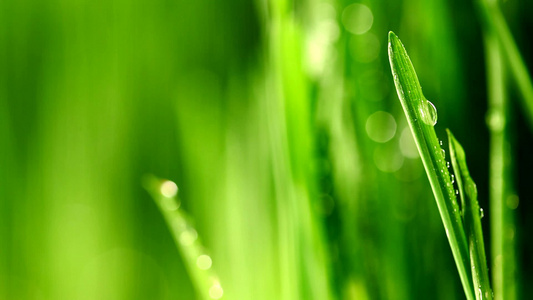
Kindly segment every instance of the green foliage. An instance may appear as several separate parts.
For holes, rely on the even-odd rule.
[[[467,151],[469,170],[477,184],[479,205],[486,208],[484,239],[490,247],[490,267],[495,300],[521,299],[521,282],[533,282],[532,263],[518,254],[532,252],[533,243],[524,237],[531,219],[530,197],[527,182],[533,182],[530,134],[521,124],[529,109],[516,110],[514,102],[531,106],[527,63],[531,61],[528,16],[533,4],[524,1],[499,3],[477,17],[474,5],[468,1],[374,0],[369,1],[321,0],[217,1],[155,0],[33,1],[1,0],[0,9],[0,300],[184,299],[220,299],[289,300],[363,299],[382,300],[428,299],[453,300],[465,298],[461,280],[473,283],[470,261],[468,225],[462,218],[438,137],[445,134],[443,128],[451,128]],[[405,76],[412,66],[406,56],[397,56],[398,80],[405,94],[408,119],[398,102],[387,56],[387,31],[400,33],[419,77]],[[170,180],[149,177],[141,188],[140,179],[150,173]],[[432,126],[437,117],[426,97],[438,107],[438,126]],[[478,288],[472,284],[470,298],[474,300]],[[443,220],[452,244],[450,251]],[[172,193],[179,184],[179,198]],[[431,199],[435,191],[438,207]],[[454,255],[462,257],[455,266]]]
[[[480,207],[477,198],[478,193],[476,185],[470,176],[466,163],[465,151],[449,130],[447,130],[450,153],[450,158],[457,181],[458,191],[462,200],[462,214],[465,227],[465,233],[468,239],[469,254],[472,271],[473,284],[477,300],[486,299],[492,299],[493,295],[491,290],[483,237],[481,222],[484,213]]]
[[[436,124],[436,114],[435,107],[424,96],[414,68],[408,55],[402,43],[394,33],[389,32],[389,56],[392,72],[398,95],[419,151],[436,200],[461,279],[465,293],[468,299],[474,299],[473,285],[470,279],[469,257],[467,247],[467,239],[461,218],[459,208],[446,162],[444,151],[441,147],[433,126]]]

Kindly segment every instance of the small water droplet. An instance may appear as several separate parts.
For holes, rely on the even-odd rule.
[[[211,268],[212,264],[212,260],[210,256],[203,254],[205,255],[200,255],[197,259],[196,263],[198,267],[199,268],[203,270],[207,270]]]
[[[451,182],[452,184],[455,183],[455,177],[452,173],[451,178]]]
[[[435,106],[430,101],[426,99],[420,109],[420,112],[422,120],[428,125],[434,126],[437,122],[437,111]]]
[[[449,167],[450,169],[450,162],[448,162],[446,164],[448,169]]]
[[[163,196],[169,198],[176,196],[178,189],[177,184],[169,180],[164,180],[166,181],[163,181],[160,187],[160,191]]]
[[[483,208],[480,208],[480,218],[483,218],[484,216],[484,212]]]
[[[180,239],[180,243],[185,246],[189,246],[193,244],[197,239],[198,237],[198,233],[193,228],[189,228],[181,233],[179,239]]]
[[[458,190],[455,190],[455,194],[458,195],[459,194]]]
[[[443,144],[442,140],[438,142],[440,143],[439,144],[442,146]]]
[[[209,296],[213,299],[220,299],[223,295],[223,290],[219,282],[216,282],[210,287],[209,292]]]
[[[486,116],[486,122],[490,129],[497,132],[501,131],[504,127],[505,120],[504,116],[502,112],[498,110],[490,109]]]

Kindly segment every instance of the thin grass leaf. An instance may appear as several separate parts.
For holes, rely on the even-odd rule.
[[[477,198],[477,187],[470,175],[466,163],[466,158],[464,150],[460,144],[449,130],[447,130],[450,152],[450,157],[455,175],[456,175],[458,188],[463,205],[462,209],[465,227],[468,240],[470,259],[472,270],[472,278],[474,286],[476,290],[476,300],[488,299],[493,299],[490,283],[482,231],[481,219],[483,212],[480,207]]]
[[[478,0],[478,5],[480,9],[482,18],[486,31],[493,33],[498,40],[507,63],[513,77],[522,96],[522,105],[525,110],[525,114],[533,131],[533,85],[530,74],[503,15],[498,5],[498,1]]]
[[[197,232],[191,224],[187,215],[180,207],[180,203],[177,197],[178,188],[174,182],[167,180],[163,180],[159,179],[154,176],[148,176],[144,181],[144,187],[151,195],[163,215],[164,218],[180,253],[193,284],[201,299],[218,299],[222,297],[223,291],[218,277],[212,267],[212,261],[210,256],[205,252],[205,248],[202,244]]]
[[[490,196],[491,226],[492,284],[495,300],[512,300],[517,299],[517,284],[519,276],[517,274],[515,241],[512,236],[505,233],[511,228],[515,228],[515,219],[513,210],[517,206],[507,205],[508,199],[515,199],[512,172],[513,165],[510,147],[509,108],[508,85],[506,79],[507,75],[500,43],[493,32],[485,30],[484,34],[487,70],[488,105],[487,122],[490,134]]]
[[[393,32],[389,32],[389,58],[397,92],[425,168],[445,229],[467,299],[471,300],[475,299],[471,276],[467,243],[457,201],[445,159],[444,151],[441,147],[434,129],[437,119],[436,108],[424,96],[414,68],[408,55],[402,43]]]

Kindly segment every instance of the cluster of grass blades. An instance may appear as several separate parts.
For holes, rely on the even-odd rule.
[[[492,299],[494,295],[491,291],[482,233],[480,210],[477,200],[477,192],[475,184],[469,174],[466,164],[464,150],[448,130],[450,150],[450,157],[457,182],[458,192],[454,188],[454,175],[450,175],[445,157],[445,151],[441,147],[441,143],[437,137],[434,129],[437,119],[436,109],[424,96],[414,68],[408,55],[402,43],[394,33],[389,32],[389,57],[393,76],[398,95],[412,132],[434,194],[467,299],[471,300]],[[461,207],[458,206],[457,195],[461,200]]]
[[[197,232],[191,224],[187,215],[180,207],[180,202],[177,197],[178,189],[177,185],[173,181],[160,179],[153,176],[147,176],[144,181],[145,188],[151,195],[157,205],[165,220],[183,260],[193,284],[201,299],[218,299],[222,298],[224,292],[219,279],[212,266],[212,259],[206,252]]]

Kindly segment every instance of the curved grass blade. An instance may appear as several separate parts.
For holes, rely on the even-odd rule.
[[[434,107],[424,96],[414,68],[408,55],[402,43],[393,32],[389,32],[389,58],[397,92],[418,149],[434,194],[441,218],[443,222],[464,290],[468,300],[475,299],[469,264],[467,241],[456,198],[444,155],[444,151],[441,147],[433,126],[436,122],[437,115]]]
[[[159,179],[154,176],[146,176],[144,183],[145,189],[149,192],[163,215],[164,218],[180,253],[193,284],[201,299],[220,299],[223,295],[223,290],[216,274],[212,267],[212,262],[211,257],[207,255],[195,229],[191,224],[187,215],[180,207],[180,203],[177,197],[178,188],[173,181]]]
[[[461,199],[463,199],[463,206],[462,208],[469,249],[473,283],[476,290],[476,300],[488,299],[489,300],[493,299],[490,283],[482,231],[481,218],[482,211],[478,203],[477,196],[477,188],[469,173],[466,163],[465,151],[449,130],[447,130],[450,152],[450,156],[454,172],[457,178],[457,182]]]

